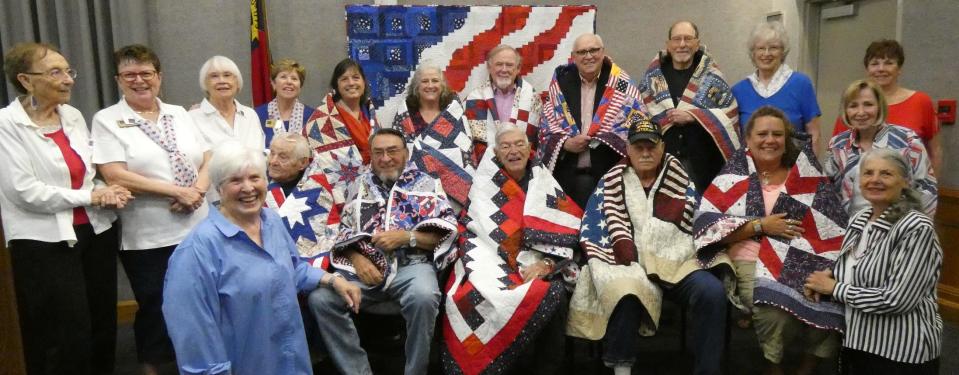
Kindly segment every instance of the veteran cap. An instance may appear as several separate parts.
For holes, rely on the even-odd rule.
[[[654,123],[646,116],[638,111],[633,111],[628,118],[629,123],[628,134],[628,142],[631,144],[641,140],[647,140],[657,144],[662,141],[662,135],[659,126]]]

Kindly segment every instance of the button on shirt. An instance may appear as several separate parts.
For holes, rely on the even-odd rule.
[[[296,293],[314,289],[325,272],[300,260],[295,245],[275,211],[264,209],[260,211],[262,247],[258,245],[239,228],[214,209],[177,248],[170,260],[165,282],[163,312],[176,353],[181,374],[311,374],[311,365]]]

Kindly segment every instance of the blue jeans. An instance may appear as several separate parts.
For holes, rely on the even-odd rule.
[[[399,303],[401,313],[405,320],[407,337],[405,345],[406,361],[405,374],[426,374],[429,360],[429,352],[441,295],[434,266],[430,262],[401,265],[398,269],[396,276],[388,288],[371,288],[357,281],[353,282],[362,288],[361,310],[366,306],[391,301]],[[309,295],[308,302],[311,312],[317,321],[321,337],[335,364],[342,374],[372,374],[367,354],[360,344],[359,338],[349,310],[344,302],[336,292],[328,288],[318,288]]]
[[[698,270],[691,273],[671,288],[663,288],[664,297],[676,302],[689,309],[693,332],[694,374],[720,374],[720,363],[723,346],[726,320],[726,298],[722,283],[708,271]],[[611,315],[604,339],[605,345],[604,362],[611,365],[624,365],[631,366],[636,356],[636,343],[639,338],[638,329],[640,315],[645,313],[641,304],[635,296],[630,295],[621,299]]]

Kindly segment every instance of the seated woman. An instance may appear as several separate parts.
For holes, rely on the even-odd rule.
[[[410,160],[417,165],[419,169],[440,180],[444,190],[453,201],[456,210],[465,205],[470,186],[474,169],[471,164],[472,142],[463,106],[456,94],[450,90],[441,69],[427,63],[421,63],[415,72],[407,89],[407,97],[404,103],[399,109],[392,123],[392,127],[404,133],[411,153]]]
[[[887,123],[889,113],[885,97],[879,86],[868,80],[857,80],[848,86],[842,96],[841,107],[845,110],[841,120],[851,129],[834,136],[830,141],[828,146],[829,158],[824,168],[841,194],[843,206],[850,216],[869,206],[861,191],[859,166],[862,154],[874,149],[889,149],[898,152],[908,159],[912,176],[912,187],[920,196],[921,210],[931,217],[935,214],[938,198],[937,182],[932,169],[931,160],[919,136],[911,130],[900,126]]]
[[[695,242],[701,262],[705,263],[718,256],[727,256],[733,260],[738,281],[738,301],[733,301],[746,312],[750,312],[770,373],[782,373],[780,366],[785,347],[797,335],[801,337],[806,354],[797,372],[803,374],[812,373],[819,359],[834,356],[838,345],[837,331],[842,330],[842,310],[833,302],[812,303],[803,297],[802,285],[805,278],[814,271],[831,267],[839,251],[847,218],[839,203],[839,199],[816,159],[808,139],[798,139],[783,111],[767,106],[757,109],[747,123],[745,138],[747,147],[737,152],[706,191],[697,210],[694,226]]]
[[[175,348],[178,365],[181,373],[228,374],[294,374],[312,373],[311,365],[296,295],[297,291],[309,291],[321,285],[332,288],[354,311],[358,311],[361,297],[359,288],[342,278],[301,261],[292,240],[278,215],[264,206],[267,182],[263,152],[230,141],[217,148],[210,162],[210,177],[221,196],[221,204],[182,241],[170,259],[164,290],[163,314]]]
[[[843,341],[842,362],[845,374],[939,374],[939,360],[942,343],[942,320],[938,310],[936,287],[942,267],[943,254],[932,220],[921,211],[919,195],[912,187],[910,161],[896,151],[877,149],[863,155],[860,170],[861,190],[870,207],[852,216],[840,255],[833,269],[815,272],[807,278],[805,286],[808,296],[815,300],[828,295],[845,305],[846,334]]]
[[[261,123],[265,138],[264,148],[268,148],[274,134],[286,132],[292,132],[306,135],[304,126],[310,119],[315,109],[301,103],[298,99],[306,77],[305,68],[294,59],[282,59],[273,64],[270,69],[271,83],[275,96],[270,102],[257,106],[255,110]]]
[[[311,143],[315,148],[343,140],[351,140],[362,158],[362,165],[369,165],[370,161],[369,138],[373,129],[378,127],[369,94],[369,88],[363,68],[354,60],[348,58],[339,62],[335,67],[330,80],[330,87],[333,91],[326,95],[316,109],[325,116],[319,116],[307,125],[306,135],[310,137]]]
[[[456,262],[446,290],[445,313],[442,324],[445,344],[442,362],[447,373],[484,373],[557,374],[564,362],[564,338],[568,300],[564,280],[574,280],[576,267],[571,261],[577,242],[582,211],[562,191],[550,172],[537,162],[529,160],[531,149],[524,129],[512,125],[501,128],[496,138],[496,148],[488,149],[477,170],[477,178],[469,193],[470,204],[460,226],[464,231],[457,246],[462,257]]]

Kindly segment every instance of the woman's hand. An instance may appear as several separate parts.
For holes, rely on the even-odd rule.
[[[189,213],[199,208],[202,204],[206,193],[194,185],[189,187],[177,187],[177,193],[171,205],[170,210],[174,212],[185,213]]]
[[[91,205],[100,208],[113,208],[122,209],[133,197],[132,193],[125,188],[119,185],[110,185],[108,186],[94,188],[91,194]]]
[[[347,305],[353,313],[358,313],[362,296],[362,293],[359,287],[339,276],[331,276],[333,280],[331,284],[333,288],[341,298],[345,301]]]
[[[800,222],[799,221],[785,218],[786,214],[784,213],[780,213],[767,216],[761,219],[760,222],[764,234],[791,239],[800,238],[805,230],[799,226]]]
[[[821,295],[831,295],[834,288],[837,283],[833,276],[832,270],[814,271],[805,281],[804,288]]]
[[[534,263],[529,266],[524,268],[521,272],[521,276],[523,277],[524,283],[537,278],[541,278],[547,275],[552,272],[552,266],[544,260],[541,260],[535,263]]]

